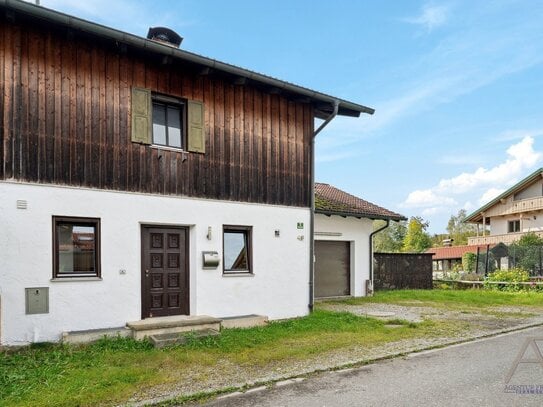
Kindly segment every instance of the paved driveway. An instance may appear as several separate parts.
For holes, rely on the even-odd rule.
[[[319,374],[303,381],[212,401],[207,406],[235,407],[252,406],[477,406],[543,406],[543,363],[520,363],[506,388],[506,377],[527,338],[537,337],[542,339],[536,343],[543,353],[543,328],[533,328],[522,331],[460,345],[381,362],[355,369]],[[522,359],[534,359],[535,353],[533,348],[529,347]],[[540,394],[520,394],[518,392],[536,391]]]

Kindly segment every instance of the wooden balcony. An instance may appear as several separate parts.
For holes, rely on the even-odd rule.
[[[497,235],[493,235],[474,237],[468,237],[468,245],[484,245],[488,244],[493,245],[497,244],[501,242],[505,244],[510,244],[520,239],[524,235],[528,233],[535,233],[538,237],[543,237],[543,231],[535,231],[531,232],[524,232],[510,233]]]
[[[503,201],[495,205],[486,212],[486,217],[490,217],[507,215],[518,214],[528,212],[539,211],[543,211],[543,197],[535,197],[537,198],[532,198],[520,200],[512,200],[508,199]]]

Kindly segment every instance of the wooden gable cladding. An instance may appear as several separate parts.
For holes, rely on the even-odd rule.
[[[313,111],[310,105],[290,101],[280,95],[265,93],[253,87],[236,85],[231,81],[208,75],[201,75],[180,64],[165,63],[158,57],[146,56],[108,46],[102,46],[98,42],[46,28],[2,21],[0,28],[0,158],[0,179],[4,179],[105,189],[309,207],[310,190],[310,140],[313,130]],[[203,103],[204,153],[185,153],[132,142],[132,125],[131,102],[133,88],[148,89],[152,92]]]

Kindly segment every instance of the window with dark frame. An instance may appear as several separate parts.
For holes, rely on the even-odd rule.
[[[509,221],[508,224],[508,233],[511,233],[520,232],[520,220],[515,220],[513,221]]]
[[[184,117],[184,105],[180,102],[176,103],[164,101],[157,96],[152,102],[153,144],[158,145],[181,149],[184,149],[184,133],[183,129]]]
[[[252,273],[251,253],[252,249],[252,227],[242,226],[223,226],[223,269],[225,274],[232,273]]]
[[[53,278],[88,277],[100,277],[100,219],[96,218],[87,218],[65,217],[53,216]]]

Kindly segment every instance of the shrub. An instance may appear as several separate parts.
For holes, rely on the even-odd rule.
[[[521,268],[512,268],[508,270],[498,270],[494,272],[489,274],[486,281],[503,282],[526,282],[530,281],[530,277],[528,272]]]
[[[477,259],[477,255],[475,253],[467,252],[463,254],[462,259],[462,264],[464,271],[469,272],[474,272],[475,270],[476,263]]]
[[[505,291],[519,291],[524,288],[529,289],[529,287],[524,287],[518,283],[530,281],[530,277],[528,272],[521,268],[513,268],[508,270],[498,270],[489,274],[485,281],[485,288],[495,289]],[[491,284],[491,282],[503,282],[506,284]]]

